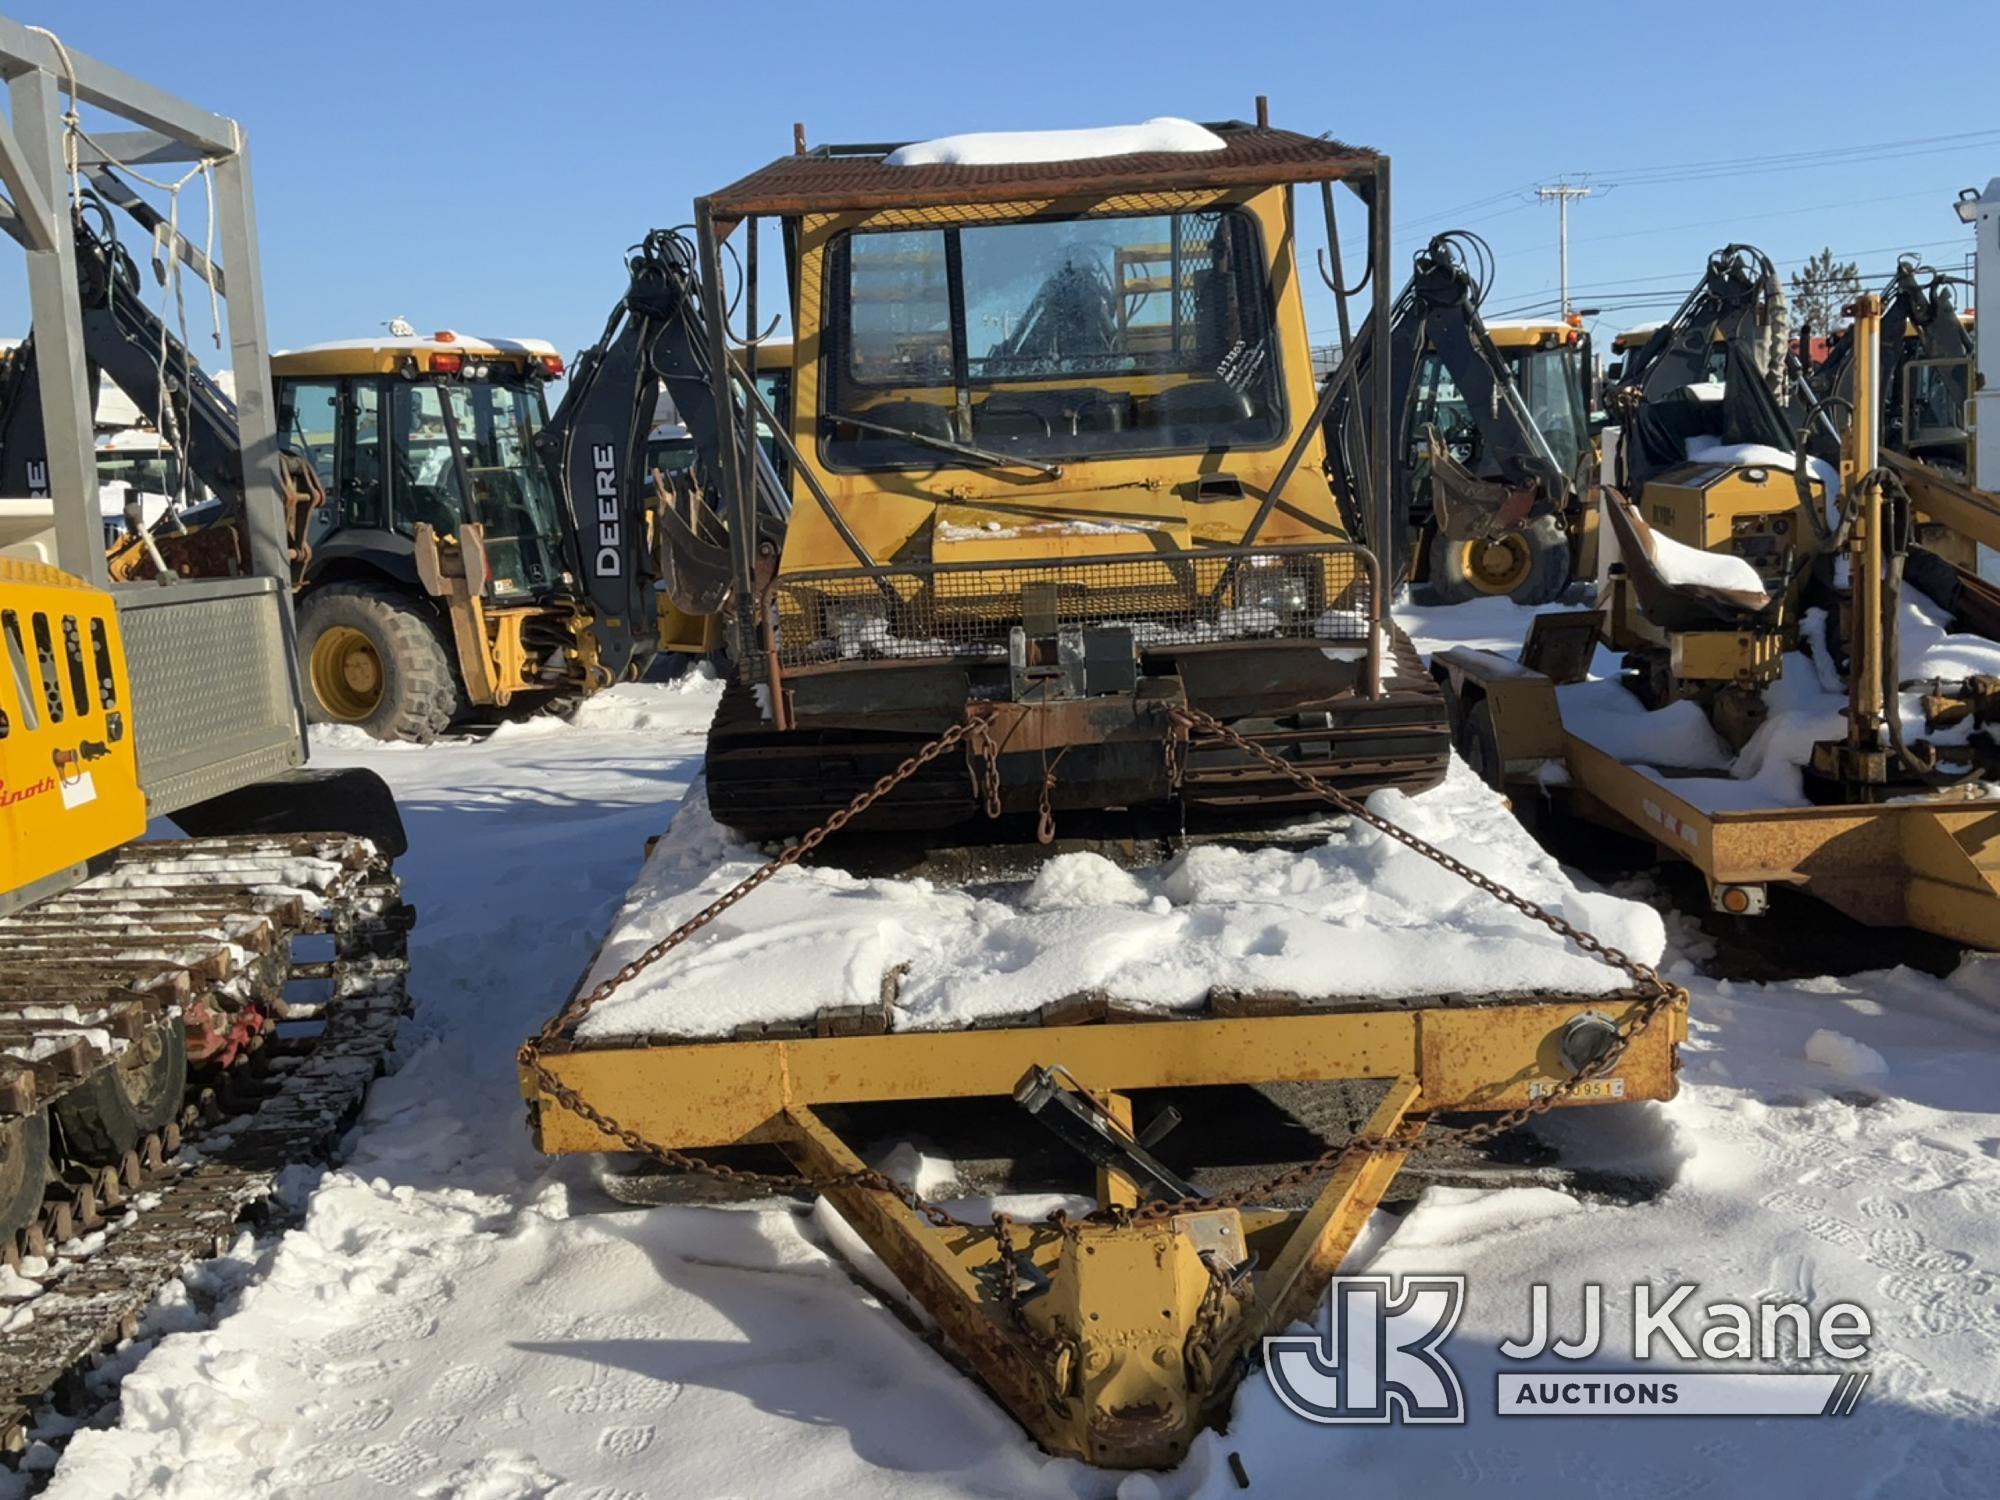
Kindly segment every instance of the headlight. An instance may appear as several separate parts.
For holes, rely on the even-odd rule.
[[[831,602],[827,607],[828,634],[835,644],[841,658],[848,659],[885,652],[892,639],[887,613],[881,602]]]
[[[1308,578],[1301,569],[1287,564],[1286,560],[1270,556],[1254,556],[1247,559],[1238,573],[1235,586],[1236,607],[1240,610],[1269,610],[1286,617],[1302,614],[1309,608],[1311,592]]]

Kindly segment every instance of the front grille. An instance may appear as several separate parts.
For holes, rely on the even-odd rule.
[[[1312,640],[1331,646],[1369,646],[1378,590],[1375,559],[1363,547],[1342,543],[989,563],[918,564],[800,574],[781,578],[773,589],[778,658],[784,669],[858,660],[915,659],[1005,660],[1010,630],[1019,625],[1034,639],[1085,625],[1127,625],[1142,652],[1257,640]]]

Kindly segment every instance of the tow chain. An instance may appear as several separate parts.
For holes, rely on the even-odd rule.
[[[601,1002],[673,951],[783,869],[798,862],[910,777],[962,743],[983,763],[988,813],[998,801],[997,751],[985,718],[975,713],[930,741],[820,824],[590,990],[576,995],[518,1050],[517,1059],[546,1095],[634,1154],[644,1155],[685,1174],[765,1191],[825,1193],[856,1188],[885,1192],[936,1227],[991,1231],[1001,1247],[1012,1247],[1012,1227],[1042,1227],[1073,1234],[1081,1223],[1128,1223],[1267,1202],[1331,1172],[1350,1156],[1427,1154],[1487,1141],[1548,1112],[1615,1067],[1637,1037],[1688,992],[1665,981],[1653,967],[1632,958],[1368,808],[1355,797],[1314,777],[1197,708],[1177,706],[1168,711],[1170,764],[1181,765],[1185,753],[1170,751],[1200,735],[1246,754],[1311,795],[1431,860],[1486,894],[1535,920],[1586,954],[1633,980],[1638,1007],[1606,1048],[1571,1077],[1513,1110],[1469,1126],[1353,1138],[1269,1178],[1219,1195],[1150,1202],[1138,1208],[1106,1206],[1078,1219],[1061,1212],[1031,1221],[996,1211],[986,1223],[959,1217],[872,1167],[836,1174],[762,1172],[711,1162],[650,1140],[597,1109],[549,1069],[543,1055]],[[1018,1304],[1018,1284],[1003,1276],[1003,1302]]]

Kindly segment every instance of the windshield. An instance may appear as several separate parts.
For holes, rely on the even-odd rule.
[[[1508,352],[1508,361],[1521,396],[1564,474],[1576,476],[1588,428],[1581,387],[1580,368],[1573,349],[1565,346]]]
[[[1248,214],[1234,210],[844,234],[832,246],[825,317],[828,358],[821,417],[821,454],[830,465],[853,468],[977,467],[986,462],[840,421],[842,416],[1034,459],[1111,457],[1130,453],[1270,447],[1283,437],[1283,414],[1268,286],[1255,224]]]
[[[480,520],[495,595],[529,594],[550,588],[561,575],[553,494],[530,445],[544,418],[540,389],[517,384],[399,384],[392,387],[392,406],[398,451],[397,520],[400,530],[428,520],[443,536],[455,533],[462,518]],[[474,505],[466,505],[464,483],[469,483]],[[455,459],[463,458],[463,476]]]
[[[99,451],[96,466],[100,486],[122,484],[142,493],[169,496],[176,494],[179,465],[170,453],[120,452]]]

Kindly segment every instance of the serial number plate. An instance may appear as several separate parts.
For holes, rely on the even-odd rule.
[[[1588,1080],[1566,1097],[1577,1100],[1592,1100],[1623,1099],[1627,1093],[1625,1080],[1618,1078]],[[1530,1082],[1528,1089],[1529,1099],[1538,1099],[1556,1092],[1560,1084],[1543,1080]]]

